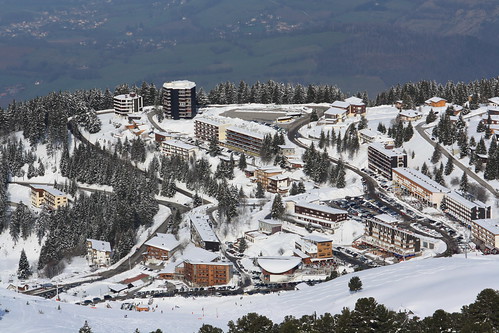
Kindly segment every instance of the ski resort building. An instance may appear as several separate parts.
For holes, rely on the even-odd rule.
[[[161,149],[164,154],[169,157],[174,156],[179,156],[185,159],[189,158],[198,152],[198,148],[196,146],[188,144],[178,140],[166,140],[161,143]]]
[[[392,180],[395,191],[400,191],[401,194],[408,194],[421,201],[422,204],[439,209],[446,193],[451,191],[415,169],[401,167],[403,168],[392,168]]]
[[[193,82],[185,80],[167,82],[163,84],[163,99],[162,103],[164,112],[166,118],[177,120],[182,118],[186,118],[190,119],[196,117],[196,84]]]
[[[279,153],[283,155],[284,156],[291,156],[295,155],[296,151],[296,146],[287,144],[289,145],[283,144],[285,145],[278,145],[279,149]]]
[[[416,121],[422,118],[423,114],[422,113],[415,110],[403,110],[401,111],[400,111],[397,117],[400,121]]]
[[[202,287],[229,284],[233,275],[233,267],[232,263],[222,262],[207,262],[185,261],[184,264],[184,280],[192,286],[198,286]]]
[[[493,97],[489,99],[488,98],[489,106],[498,107],[499,107],[499,97]]]
[[[324,112],[324,119],[326,124],[334,124],[344,122],[346,118],[347,114],[347,109],[336,107],[330,107],[329,109]]]
[[[230,126],[226,128],[226,138],[223,144],[228,148],[232,150],[238,151],[254,156],[259,156],[262,147],[264,136],[262,133],[252,131],[244,129],[234,126]]]
[[[51,210],[55,210],[63,206],[67,206],[68,200],[66,194],[52,187],[44,185],[30,185],[31,191],[31,204],[35,207],[39,208],[43,205]]]
[[[102,267],[103,266],[109,266],[111,262],[111,247],[109,242],[98,240],[91,239],[87,239],[86,243],[87,245],[87,254],[86,258],[89,265],[92,266]]]
[[[277,176],[282,176],[284,171],[284,170],[277,166],[265,166],[254,170],[254,175],[256,182],[260,183],[265,190],[270,192],[271,188],[270,187],[271,182],[271,178]],[[278,181],[279,177],[273,181],[273,190],[277,190]],[[289,177],[288,179],[288,186],[289,184]],[[277,193],[276,191],[272,193]]]
[[[161,261],[165,261],[169,259],[172,255],[179,247],[180,243],[173,234],[169,234],[157,233],[157,235],[146,242],[145,243],[146,247],[146,251],[143,256],[144,261],[154,260]]]
[[[196,118],[194,124],[194,128],[195,136],[199,139],[205,141],[209,141],[216,137],[219,143],[226,140],[226,128],[232,125],[230,123],[224,122],[220,119],[210,118]]]
[[[473,201],[468,200],[456,192],[452,191],[447,193],[444,200],[445,206],[444,212],[452,216],[460,222],[470,227],[471,227],[473,220],[484,219],[490,219],[491,215],[491,207],[482,202],[477,200]]]
[[[115,115],[126,116],[132,113],[137,113],[143,111],[143,100],[142,96],[138,95],[134,92],[130,92],[129,94],[123,94],[114,96],[113,100],[113,104]]]
[[[386,149],[384,145],[376,142],[372,143],[368,146],[368,168],[374,172],[380,174],[386,178],[390,180],[392,179],[392,172],[393,168],[407,167],[407,155],[400,149]]]
[[[272,283],[286,282],[292,279],[296,271],[301,265],[301,258],[292,256],[288,257],[284,256],[280,257],[279,256],[275,257],[258,257],[256,260],[256,264],[260,267],[261,271],[261,280],[265,282]]]
[[[268,235],[271,235],[275,233],[283,231],[282,230],[282,223],[278,221],[270,219],[267,219],[263,220],[259,220],[259,226],[258,231]]]
[[[303,237],[295,242],[295,248],[299,250],[304,253],[311,258],[320,259],[329,259],[333,257],[332,240],[321,236],[315,235],[309,235],[304,237]]]
[[[182,252],[180,256],[179,260],[174,261],[174,258],[171,258],[165,266],[158,274],[158,278],[161,279],[171,280],[172,279],[182,280],[184,277],[184,261],[201,262],[205,262],[207,263],[216,261],[219,257],[218,254],[201,248],[188,245]],[[176,257],[178,252],[173,255]]]
[[[366,106],[362,99],[352,96],[352,97],[345,99],[345,102],[349,104],[348,109],[348,115],[350,116],[361,115],[365,115],[366,113]]]
[[[332,230],[338,228],[341,222],[348,219],[348,215],[347,211],[333,208],[328,206],[309,203],[301,201],[295,201],[291,200],[286,202],[287,212],[296,219],[306,224],[311,223]]]
[[[433,97],[425,101],[425,104],[432,107],[445,107],[447,102],[448,101],[444,99],[439,97]]]
[[[372,219],[367,219],[366,224],[365,233],[361,241],[366,244],[392,254],[396,256],[405,258],[414,256],[420,253],[421,249],[421,239],[412,233],[403,229],[398,228],[395,222],[390,223],[382,222],[384,218],[376,218]]]
[[[289,190],[290,184],[290,180],[288,176],[284,175],[280,174],[282,175],[277,175],[268,177],[267,189],[266,190],[271,193],[287,194]]]
[[[211,251],[219,251],[220,247],[220,243],[211,226],[209,222],[209,218],[206,216],[192,215],[190,218],[191,239],[195,245]]]
[[[474,242],[481,246],[482,250],[487,253],[499,253],[499,219],[481,219],[472,221],[472,229],[471,227],[472,237]]]
[[[363,143],[379,143],[388,148],[389,147],[393,147],[394,145],[394,141],[393,139],[388,137],[377,131],[375,131],[365,128],[366,129],[359,130],[358,133],[359,138],[362,144]]]

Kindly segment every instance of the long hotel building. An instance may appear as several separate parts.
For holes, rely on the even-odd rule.
[[[496,253],[499,252],[499,219],[480,219],[472,222],[472,234],[473,240],[479,244],[483,243],[485,252],[490,252],[492,251]]]
[[[405,168],[396,168],[392,169],[393,185],[395,190],[400,190],[404,193],[406,193],[418,199],[427,205],[439,209],[446,193],[451,191],[415,169]]]
[[[195,135],[198,139],[206,141],[211,141],[213,137],[216,137],[219,142],[225,141],[226,137],[226,128],[232,125],[229,123],[225,123],[221,121],[218,121],[214,119],[206,118],[196,118],[194,123],[194,127]]]
[[[226,128],[226,136],[225,145],[230,149],[243,152],[250,155],[257,156],[259,155],[263,144],[264,135],[260,133],[251,131],[234,126],[231,126]]]
[[[365,233],[362,239],[363,242],[367,244],[378,248],[384,251],[389,252],[399,257],[409,257],[417,255],[421,250],[421,242],[420,238],[413,234],[397,227],[396,223],[386,223],[379,219],[368,219],[366,223]]]
[[[460,222],[464,224],[470,228],[473,220],[484,219],[489,219],[491,216],[491,207],[482,202],[477,200],[472,202],[473,201],[468,200],[456,192],[452,191],[447,193],[444,200],[445,206],[444,212],[445,212],[452,216]]]

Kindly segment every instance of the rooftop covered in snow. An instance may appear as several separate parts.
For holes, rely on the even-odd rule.
[[[257,262],[260,267],[267,272],[274,274],[282,274],[295,268],[301,263],[301,258],[297,257],[287,256],[283,256],[279,257],[258,257]]]

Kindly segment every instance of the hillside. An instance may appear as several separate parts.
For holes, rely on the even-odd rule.
[[[318,1],[269,1],[259,0],[250,2],[221,0],[206,2],[200,0],[156,2],[149,0],[138,3],[128,0],[97,2],[51,0],[41,8],[37,2],[25,3],[5,0],[0,17],[0,46],[4,50],[0,65],[0,105],[5,105],[12,100],[41,95],[53,90],[101,87],[113,87],[120,83],[149,81],[158,84],[168,80],[188,77],[207,89],[224,80],[245,80],[249,82],[272,80],[300,83],[336,83],[345,91],[367,91],[374,93],[400,81],[433,79],[443,82],[450,80],[469,80],[497,75],[494,71],[495,60],[499,54],[499,40],[496,33],[499,7],[493,0],[463,1],[356,0],[346,3],[338,0]],[[127,18],[134,12],[134,24]]]
[[[109,302],[110,308],[106,308],[105,304],[101,304],[96,308],[92,308],[29,297],[0,289],[0,330],[11,332],[75,332],[87,319],[94,332],[130,332],[137,328],[145,332],[161,328],[165,333],[174,332],[195,332],[204,322],[226,329],[226,323],[249,312],[257,312],[266,316],[275,321],[281,321],[285,315],[319,314],[326,312],[339,313],[345,305],[351,308],[359,297],[374,297],[379,302],[394,310],[411,311],[418,316],[428,316],[439,308],[449,311],[459,311],[461,306],[473,302],[480,291],[486,288],[499,289],[499,282],[496,277],[499,273],[498,256],[478,256],[473,255],[467,258],[459,257],[414,261],[369,270],[356,273],[363,281],[363,290],[354,294],[349,293],[347,285],[351,274],[336,279],[332,281],[298,291],[285,292],[263,296],[209,297],[199,298],[194,301],[180,297],[153,300],[157,307],[153,313],[144,313],[119,310],[120,302]]]

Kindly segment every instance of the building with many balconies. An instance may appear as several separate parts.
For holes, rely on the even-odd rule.
[[[301,238],[295,241],[295,248],[299,250],[304,253],[311,258],[320,259],[328,259],[333,257],[332,240],[321,236],[315,235],[309,235]]]
[[[465,198],[461,195],[454,191],[450,191],[452,192],[447,193],[444,200],[445,206],[444,212],[452,216],[460,222],[464,224],[470,228],[473,220],[484,219],[490,219],[491,215],[491,206],[487,205],[479,200],[471,201]]]
[[[390,180],[392,179],[392,169],[400,167],[407,167],[407,154],[399,149],[386,149],[384,145],[376,142],[372,143],[368,146],[368,168],[373,171],[381,175]]]
[[[214,138],[221,142],[226,140],[226,130],[231,124],[222,120],[222,118],[196,118],[194,124],[194,128],[195,136],[199,139],[205,141],[210,141]]]
[[[414,234],[406,230],[399,228],[395,222],[391,223],[382,222],[383,219],[377,218],[379,219],[370,219],[366,221],[365,233],[362,238],[362,242],[386,252],[390,253],[398,257],[406,258],[418,255],[421,251],[421,239]]]
[[[142,96],[138,95],[134,92],[130,92],[129,94],[123,94],[114,96],[113,100],[113,104],[115,115],[126,116],[132,113],[137,113],[143,111],[143,100]]]
[[[451,191],[415,169],[401,167],[403,168],[392,168],[392,179],[394,190],[402,194],[408,194],[419,200],[425,205],[440,209],[439,208],[446,194]]]
[[[185,80],[167,82],[163,84],[163,102],[162,100],[163,109],[166,118],[177,120],[182,118],[186,118],[190,119],[196,117],[196,84],[193,82]]]
[[[316,224],[327,229],[333,230],[339,227],[341,222],[348,219],[348,215],[347,211],[342,210],[323,205],[314,204],[301,201],[290,200],[286,202],[286,208],[288,213],[300,222]]]
[[[185,159],[189,158],[198,152],[198,148],[196,146],[188,144],[178,140],[164,140],[161,144],[161,149],[163,153],[167,156],[179,156]]]
[[[233,275],[233,267],[232,263],[222,262],[205,262],[185,261],[183,270],[184,280],[192,286],[198,286],[202,287],[229,284]]]
[[[87,254],[86,258],[89,265],[92,266],[99,266],[97,267],[105,266],[109,266],[111,262],[111,247],[109,242],[98,240],[90,239],[86,239],[87,249]]]
[[[481,247],[484,252],[489,253],[499,253],[499,219],[481,219],[472,221],[472,229],[471,227],[473,241],[474,241]]]
[[[30,185],[31,191],[31,204],[35,207],[39,208],[43,205],[51,210],[55,210],[63,206],[66,206],[68,202],[67,195],[64,193],[52,187],[44,185],[34,185]]]

